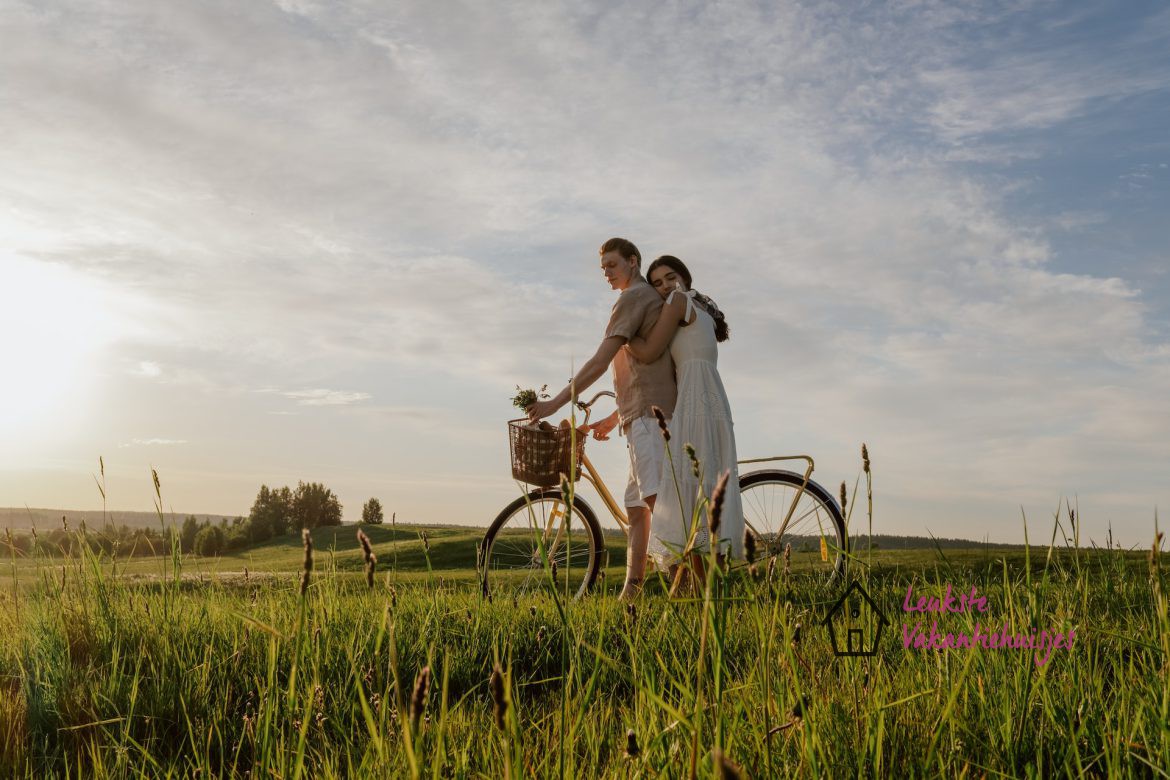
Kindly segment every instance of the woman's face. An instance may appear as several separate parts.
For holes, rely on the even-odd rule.
[[[687,290],[683,277],[667,265],[661,265],[653,270],[648,280],[663,298],[666,298],[670,293],[676,289]]]

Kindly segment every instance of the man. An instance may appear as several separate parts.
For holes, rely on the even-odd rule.
[[[664,447],[658,425],[651,410],[656,405],[668,417],[672,414],[677,393],[673,366],[668,351],[652,363],[638,363],[622,347],[635,336],[647,337],[663,306],[663,299],[647,282],[640,272],[641,255],[634,243],[622,238],[611,238],[600,247],[601,269],[612,288],[619,291],[603,340],[595,353],[580,369],[572,382],[549,400],[535,403],[528,408],[529,419],[535,422],[554,413],[571,400],[571,392],[582,393],[604,374],[611,363],[618,410],[605,419],[589,426],[595,438],[603,441],[618,423],[629,444],[630,468],[625,503],[629,520],[627,571],[621,599],[633,598],[640,591],[645,572],[651,515],[662,474]]]

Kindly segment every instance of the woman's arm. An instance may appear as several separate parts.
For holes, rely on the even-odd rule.
[[[665,352],[678,329],[686,308],[687,297],[681,293],[672,295],[664,305],[657,320],[646,338],[635,337],[626,344],[626,348],[637,361],[647,364],[656,360]]]

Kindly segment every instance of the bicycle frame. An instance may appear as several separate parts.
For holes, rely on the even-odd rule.
[[[585,472],[581,476],[594,487],[607,509],[628,536],[629,522],[626,512],[615,500],[586,454],[582,451],[581,466]],[[779,531],[779,535],[783,535],[808,484],[815,466],[813,458],[807,455],[791,455],[739,460],[737,465],[793,460],[804,460],[807,464],[800,487],[789,506]],[[577,405],[586,412],[583,425],[587,424],[592,404],[603,395],[613,396],[608,392],[604,391],[597,394],[587,403]]]

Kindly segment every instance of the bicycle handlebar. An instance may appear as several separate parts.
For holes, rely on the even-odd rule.
[[[616,399],[615,393],[611,391],[601,391],[596,394],[587,402],[577,401],[576,404],[581,411],[588,411],[591,406],[601,397],[606,396]]]

